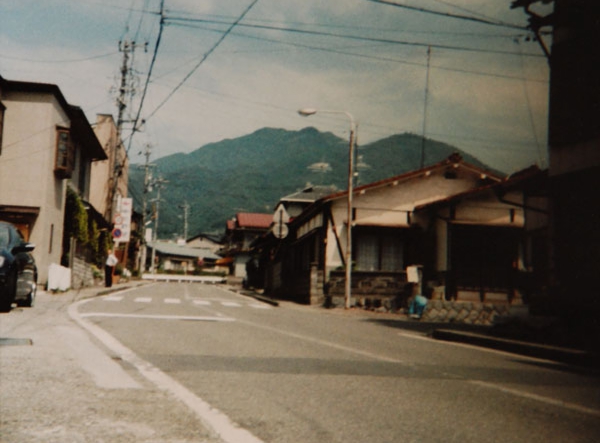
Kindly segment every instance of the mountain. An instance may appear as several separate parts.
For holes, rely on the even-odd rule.
[[[239,212],[272,212],[281,197],[303,189],[308,184],[333,184],[341,190],[346,189],[348,161],[348,141],[328,132],[324,133],[310,127],[299,131],[270,128],[264,128],[245,136],[208,144],[188,154],[178,153],[154,161],[153,177],[162,177],[169,182],[161,188],[159,212],[159,238],[173,238],[184,234],[183,206],[186,202],[190,207],[188,215],[188,237],[203,233],[223,234],[226,221]],[[425,147],[425,166],[438,162],[457,152],[470,163],[486,168],[480,161],[452,146],[416,135],[407,133],[392,136],[358,148],[357,153],[358,184],[365,184],[420,168],[422,147]],[[139,165],[131,165],[129,172],[129,187],[136,211],[141,212],[143,191],[144,171]],[[148,202],[156,197],[156,189],[147,195]]]

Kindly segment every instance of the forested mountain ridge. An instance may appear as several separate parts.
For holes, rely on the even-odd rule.
[[[324,133],[310,127],[298,131],[264,128],[245,136],[209,144],[189,153],[179,153],[154,160],[153,178],[161,177],[169,182],[162,187],[159,217],[159,238],[170,239],[183,235],[184,225],[182,205],[188,203],[188,237],[203,233],[220,234],[224,232],[226,220],[231,218],[238,212],[272,212],[280,198],[304,188],[309,184],[333,184],[341,190],[346,189],[348,161],[348,141],[328,132]],[[405,132],[359,147],[357,151],[358,184],[366,184],[420,168],[422,147],[425,154],[425,165],[436,163],[457,152],[468,162],[486,168],[477,159],[453,146]],[[144,169],[132,164],[129,171],[129,186],[136,211],[141,212],[143,192]],[[148,202],[156,197],[155,189],[146,195]]]

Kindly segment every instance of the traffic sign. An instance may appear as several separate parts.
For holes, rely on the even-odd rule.
[[[289,233],[289,229],[287,225],[283,223],[274,223],[271,229],[272,229],[273,234],[276,238],[281,239],[285,238],[288,234]]]

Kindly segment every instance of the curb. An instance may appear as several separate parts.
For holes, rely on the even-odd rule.
[[[566,348],[515,340],[507,339],[469,332],[455,331],[447,329],[435,329],[432,333],[433,338],[439,340],[465,343],[477,346],[485,347],[517,354],[565,363],[579,366],[590,367],[598,367],[599,360],[598,355],[587,351]]]

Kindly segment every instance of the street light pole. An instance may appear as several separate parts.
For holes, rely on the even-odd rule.
[[[297,112],[302,116],[307,117],[318,113],[344,114],[349,119],[350,123],[349,150],[348,174],[347,193],[347,220],[345,262],[345,294],[344,299],[345,305],[345,309],[349,309],[351,304],[351,289],[352,267],[352,232],[353,210],[353,188],[354,166],[354,148],[357,125],[352,115],[346,111],[324,110],[320,110],[309,108],[303,108]]]

